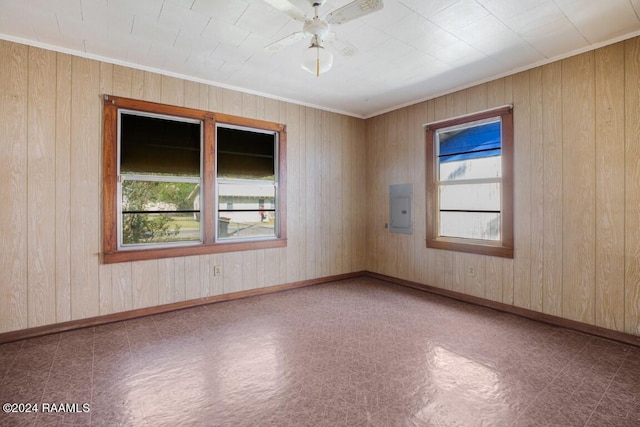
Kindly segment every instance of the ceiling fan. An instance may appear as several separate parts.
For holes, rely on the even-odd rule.
[[[333,54],[324,48],[324,43],[332,34],[330,30],[330,25],[340,25],[382,9],[384,0],[355,0],[340,8],[330,13],[322,20],[319,16],[319,9],[327,0],[308,0],[314,10],[313,17],[308,16],[289,0],[263,0],[268,4],[294,19],[304,22],[302,31],[294,33],[265,47],[267,51],[275,52],[302,39],[310,37],[311,41],[302,64],[302,68],[318,76],[323,73],[330,70],[333,64]],[[352,55],[356,50],[348,43],[348,47],[343,50],[343,54]]]

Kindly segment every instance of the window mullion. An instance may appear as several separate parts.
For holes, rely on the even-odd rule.
[[[203,218],[203,243],[212,245],[215,241],[215,225],[216,221],[214,209],[217,204],[217,189],[215,185],[215,120],[207,117],[204,121],[203,137],[202,176],[203,183],[202,188],[202,193],[201,214]]]

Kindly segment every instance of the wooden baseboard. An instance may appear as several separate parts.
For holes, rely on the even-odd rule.
[[[555,326],[561,327],[585,333],[607,339],[616,341],[635,346],[640,347],[640,336],[633,335],[575,321],[543,313],[485,299],[457,292],[439,288],[414,282],[367,271],[366,276],[431,293],[507,313],[516,315]]]
[[[0,334],[0,344],[56,333],[137,318],[162,313],[214,303],[279,292],[287,290],[363,276],[365,272],[356,272],[324,277],[255,289],[230,293],[151,307],[104,315],[30,328]]]
[[[336,281],[365,276],[416,289],[438,295],[508,313],[549,324],[640,347],[640,336],[633,335],[575,321],[473,296],[368,271],[355,272],[301,281],[261,288],[231,293],[134,310],[30,328],[0,334],[0,344],[56,333],[126,320],[193,307],[220,302],[279,292],[292,289]]]

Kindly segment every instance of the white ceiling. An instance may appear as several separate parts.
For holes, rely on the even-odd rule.
[[[310,40],[302,40],[275,53],[266,52],[265,46],[301,29],[303,24],[282,14],[261,0],[0,0],[0,38],[58,50],[286,100],[361,117],[367,117],[499,76],[640,34],[640,0],[384,0],[384,10],[332,28],[335,33],[334,53],[352,44],[358,52],[350,57],[336,54],[333,69],[317,78],[301,69],[300,62]],[[328,0],[320,10],[321,17],[352,0]],[[313,12],[307,0],[290,0],[309,14]]]

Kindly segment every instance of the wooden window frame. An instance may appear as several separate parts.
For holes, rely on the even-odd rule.
[[[513,131],[513,109],[511,105],[432,123],[425,126],[426,153],[426,195],[427,213],[426,224],[427,231],[426,240],[426,247],[431,248],[509,258],[514,257],[513,206],[513,166],[514,154]],[[461,238],[438,236],[439,207],[436,132],[441,129],[486,119],[499,118],[501,122],[501,228],[500,241]]]
[[[282,124],[218,113],[108,95],[104,95],[103,121],[103,250],[102,259],[105,264],[113,263],[229,252],[283,247],[287,247],[286,220],[286,126]],[[117,194],[118,172],[118,113],[120,109],[137,111],[198,120],[203,123],[202,141],[202,196],[201,207],[202,241],[191,244],[181,244],[173,246],[118,249],[118,205]],[[278,173],[278,197],[277,201],[278,233],[275,238],[262,238],[258,240],[224,241],[215,241],[215,228],[216,224],[215,211],[216,196],[215,191],[215,151],[216,123],[270,131],[277,133]]]

